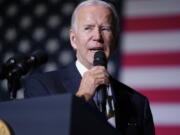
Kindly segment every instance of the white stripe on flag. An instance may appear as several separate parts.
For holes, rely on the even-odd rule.
[[[153,120],[154,118],[155,125],[170,125],[168,126],[173,125],[177,125],[175,126],[179,125],[180,127],[180,104],[176,103],[178,104],[173,103],[173,104],[168,103],[170,104],[163,104],[153,103],[149,106],[151,106],[151,110],[153,115]]]
[[[163,87],[169,88],[180,87],[180,67],[143,67],[136,67],[138,68],[132,67],[134,68],[128,68],[122,69],[122,71],[119,76],[119,80],[120,80],[124,83],[134,88],[159,88]]]
[[[176,51],[180,50],[180,31],[167,31],[165,32],[154,32],[132,33],[128,33],[128,32],[123,34],[123,44],[122,48],[125,53],[139,53],[144,52],[142,53],[149,52],[158,52],[162,51],[165,52]]]
[[[125,3],[125,13],[124,13],[126,17],[130,17],[147,16],[152,16],[165,15],[163,14],[167,15],[176,14],[180,13],[180,1],[178,0],[142,0],[138,1],[134,0],[127,0],[129,1]]]

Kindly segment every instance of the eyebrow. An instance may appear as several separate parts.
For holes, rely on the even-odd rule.
[[[85,24],[83,25],[84,27],[88,26],[92,27],[96,25],[90,24]]]
[[[90,24],[84,24],[83,27],[90,26],[90,27],[94,27],[96,25]],[[114,27],[112,25],[106,24],[108,25],[103,25],[99,27]]]

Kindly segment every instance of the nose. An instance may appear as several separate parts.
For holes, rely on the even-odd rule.
[[[95,41],[102,42],[102,35],[100,29],[98,29],[98,28],[94,30],[94,33],[93,36],[94,34],[93,38],[94,36],[93,40]]]

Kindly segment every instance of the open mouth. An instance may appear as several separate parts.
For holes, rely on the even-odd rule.
[[[91,52],[104,51],[104,49],[102,48],[93,48],[89,49]]]

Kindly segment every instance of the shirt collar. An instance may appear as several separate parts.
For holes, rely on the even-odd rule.
[[[81,76],[83,76],[83,74],[87,71],[89,70],[82,64],[77,60],[76,61],[76,66]]]

